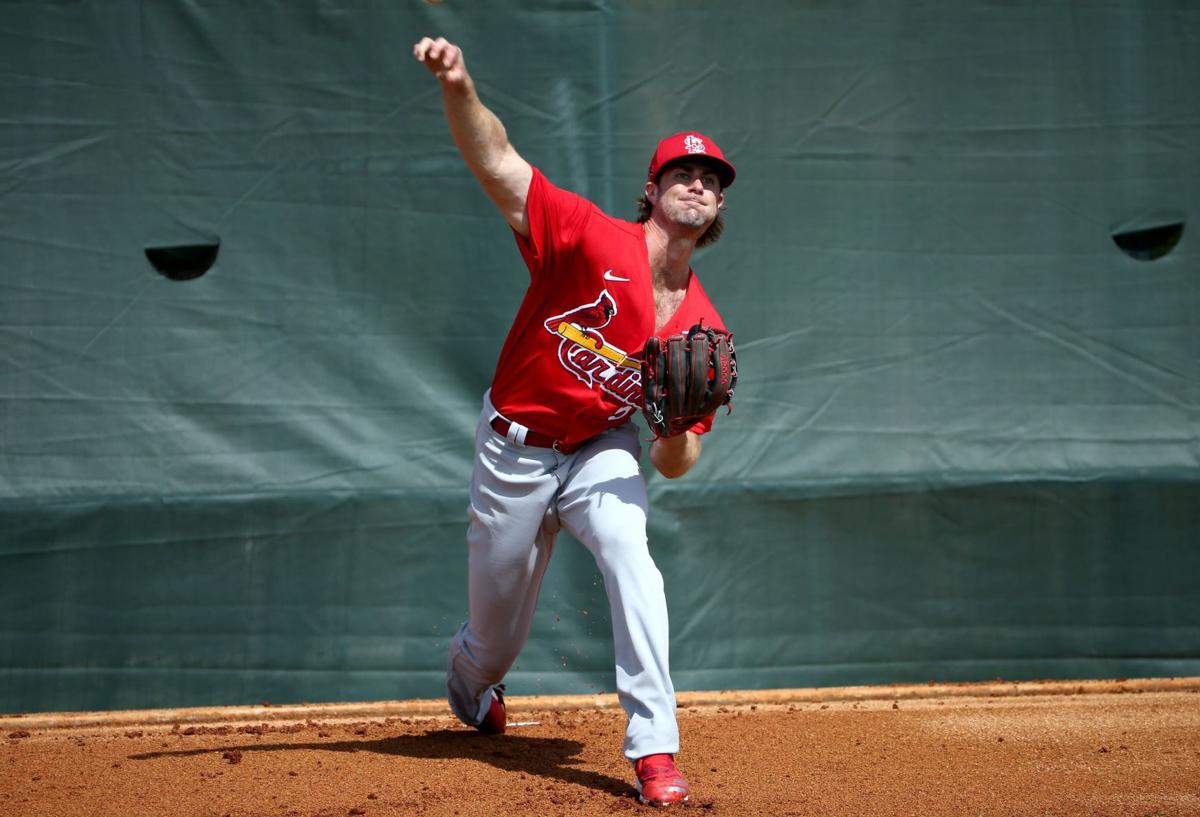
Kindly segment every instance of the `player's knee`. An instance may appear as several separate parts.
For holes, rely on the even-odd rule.
[[[648,542],[644,529],[629,527],[610,530],[599,533],[596,537],[593,549],[597,560],[603,569],[604,565],[610,563],[616,564],[633,562],[649,559]]]
[[[663,582],[662,576],[649,553],[645,536],[610,543],[608,547],[598,548],[597,563],[608,584],[615,583],[622,587],[643,586],[651,590],[661,589]]]

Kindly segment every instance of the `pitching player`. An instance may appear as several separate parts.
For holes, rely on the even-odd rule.
[[[500,120],[480,101],[460,49],[443,38],[424,38],[414,45],[414,55],[439,81],[449,128],[463,159],[512,229],[530,275],[529,287],[505,342],[478,423],[469,510],[469,616],[452,641],[448,663],[448,698],[456,717],[486,733],[503,733],[507,722],[501,682],[527,638],[540,586],[558,531],[564,527],[591,551],[605,582],[613,627],[618,695],[628,717],[623,754],[633,762],[641,801],[660,806],[688,799],[688,785],[674,764],[679,738],[668,660],[668,620],[663,581],[647,547],[647,492],[639,466],[639,431],[628,419],[642,407],[639,355],[646,338],[683,332],[696,323],[724,326],[688,263],[694,249],[720,233],[719,209],[736,172],[713,141],[693,131],[664,138],[651,159],[639,223],[605,216],[593,203],[555,186],[515,151]],[[709,414],[681,433],[653,440],[649,458],[668,479],[682,476],[695,464],[713,419]]]

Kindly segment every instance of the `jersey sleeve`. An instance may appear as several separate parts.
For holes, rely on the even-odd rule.
[[[552,185],[538,169],[534,168],[526,203],[526,215],[530,230],[529,238],[514,233],[519,249],[533,280],[539,278],[545,271],[553,268],[557,256],[569,251],[577,242],[595,208],[593,204],[582,197]]]

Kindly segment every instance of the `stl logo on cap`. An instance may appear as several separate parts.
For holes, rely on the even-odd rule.
[[[702,139],[694,135],[687,135],[684,140],[684,149],[690,154],[702,154],[706,153],[706,147]]]

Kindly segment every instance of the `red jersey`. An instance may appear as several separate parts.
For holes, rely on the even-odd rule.
[[[642,405],[640,354],[645,341],[654,331],[655,315],[652,278],[642,225],[610,217],[588,200],[554,186],[535,167],[526,203],[530,237],[515,236],[532,279],[501,352],[491,388],[492,405],[505,417],[568,444],[580,442],[627,421]],[[724,325],[693,272],[682,304],[658,334],[665,336],[683,332],[698,322],[724,329]],[[690,430],[703,434],[712,429],[711,415]]]

